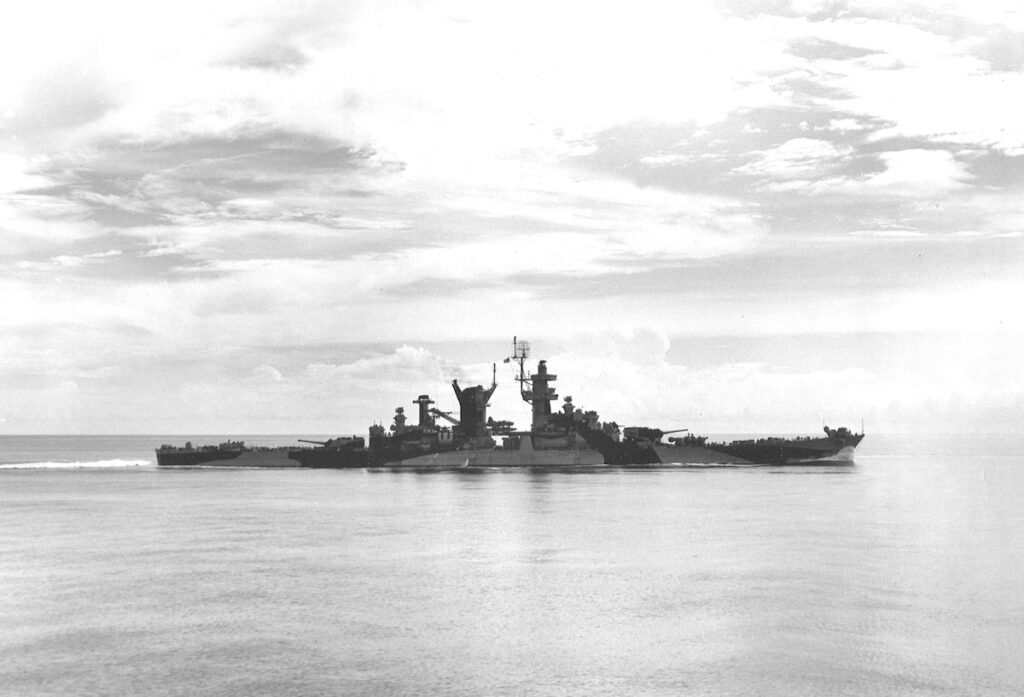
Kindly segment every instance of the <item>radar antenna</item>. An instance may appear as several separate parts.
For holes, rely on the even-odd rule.
[[[513,339],[513,350],[512,355],[504,360],[504,362],[516,362],[519,367],[519,375],[515,378],[520,384],[521,395],[524,401],[532,404],[533,398],[532,389],[528,390],[527,385],[528,383],[532,384],[531,380],[526,376],[525,369],[525,361],[530,357],[530,342],[523,340],[519,340],[516,336]]]

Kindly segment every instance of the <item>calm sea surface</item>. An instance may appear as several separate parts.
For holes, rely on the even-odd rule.
[[[183,442],[183,437],[0,437],[0,695],[240,695],[1011,695],[1024,694],[1024,455],[1020,437],[890,437],[868,435],[853,466],[733,469],[437,472],[156,469],[152,448],[162,442]]]

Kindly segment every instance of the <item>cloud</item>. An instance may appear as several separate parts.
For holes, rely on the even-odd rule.
[[[808,60],[848,60],[866,57],[878,53],[876,49],[867,49],[843,44],[815,36],[808,36],[795,39],[790,42],[789,51],[796,55]]]
[[[825,178],[814,181],[800,180],[768,185],[774,190],[799,193],[803,195],[819,195],[825,193],[842,193],[861,196],[892,197],[931,197],[941,192],[946,193],[966,188],[972,178],[965,165],[957,160],[953,153],[942,150],[929,150],[914,149],[881,153],[877,155],[886,168],[880,172],[858,177],[837,177]]]
[[[788,179],[824,174],[842,164],[843,160],[853,153],[853,148],[849,146],[838,146],[833,143],[819,139],[799,138],[787,141],[771,150],[758,153],[756,160],[737,169],[738,172],[775,178]]]
[[[97,264],[122,254],[122,250],[108,250],[108,251],[77,256],[73,255],[62,255],[52,258],[45,262],[20,261],[15,264],[15,268],[34,271],[50,271],[62,269],[72,269],[90,264]]]
[[[832,425],[858,426],[864,416],[876,431],[923,427],[927,430],[946,427],[958,418],[962,426],[980,427],[982,411],[969,409],[956,416],[933,406],[958,399],[998,403],[1019,400],[1024,391],[1024,376],[1018,368],[1002,374],[982,370],[953,358],[970,354],[991,339],[961,335],[939,337],[920,335],[908,338],[912,349],[887,353],[858,352],[853,365],[808,367],[809,347],[796,340],[787,340],[785,351],[771,351],[775,363],[762,360],[738,360],[702,354],[703,364],[689,366],[669,358],[671,343],[656,330],[640,330],[630,334],[610,332],[573,337],[562,349],[550,355],[535,355],[532,359],[547,358],[550,371],[558,375],[556,386],[561,398],[570,394],[577,407],[597,410],[603,419],[616,421],[621,425],[650,425],[665,429],[687,427],[698,433],[747,432],[817,432],[824,418]],[[492,413],[517,413],[521,423],[529,419],[513,391],[499,389],[492,400],[496,405]],[[719,339],[743,347],[741,355],[756,356],[769,353],[756,342],[739,339]],[[899,362],[898,371],[890,371],[887,362]]]
[[[269,381],[275,383],[281,382],[284,378],[281,372],[272,366],[265,364],[253,368],[252,373],[253,379],[262,382]]]
[[[839,118],[830,120],[823,130],[829,130],[843,132],[867,130],[868,126],[859,120],[851,118]]]
[[[0,232],[4,239],[0,251],[0,259],[17,259],[23,256],[38,253],[49,253],[66,249],[68,245],[100,236],[105,232],[100,225],[88,220],[88,209],[80,203],[63,199],[46,199],[18,194],[9,194],[0,198]]]
[[[348,144],[305,134],[277,131],[245,132],[153,143],[99,141],[87,152],[55,157],[35,165],[35,174],[52,183],[51,187],[39,187],[23,192],[42,200],[72,200],[82,204],[98,215],[115,208],[135,215],[172,216],[195,216],[209,213],[215,205],[244,196],[278,196],[286,199],[302,186],[345,191],[365,185],[367,172],[378,171],[383,177],[400,165],[378,161],[372,152],[360,151]],[[313,205],[316,199],[305,196],[306,206]]]
[[[10,153],[0,153],[0,193],[7,194],[24,190],[44,187],[51,184],[52,180],[33,171],[32,163],[26,158]]]
[[[871,237],[897,239],[916,238],[924,237],[925,233],[919,230],[890,228],[888,229],[860,230],[851,231],[849,234],[853,236]]]
[[[223,61],[225,66],[252,69],[294,72],[309,63],[309,57],[297,47],[286,43],[269,39],[255,40],[239,49],[236,53]]]
[[[998,25],[989,28],[983,36],[975,40],[974,54],[987,61],[993,70],[1010,73],[1019,72],[1024,66],[1024,32],[1018,29]]]
[[[336,399],[315,385],[356,385],[351,399],[369,404],[373,370],[412,382],[448,371],[442,352],[416,353],[424,338],[460,342],[505,334],[512,325],[541,338],[590,332],[625,362],[639,356],[665,379],[699,392],[702,380],[661,364],[666,336],[813,334],[825,324],[844,334],[905,328],[1019,331],[1019,321],[997,309],[1002,296],[1020,292],[1021,170],[1024,136],[1016,96],[1024,85],[1014,42],[1024,29],[1019,8],[997,1],[958,6],[936,0],[899,8],[880,2],[658,3],[577,8],[532,2],[514,8],[459,2],[184,2],[162,7],[116,2],[19,4],[0,28],[0,61],[17,67],[0,86],[0,305],[13,332],[40,332],[5,345],[5,359],[43,371],[46,390],[70,380],[111,414],[142,419],[120,409],[107,377],[150,364],[162,381],[138,385],[178,389],[172,376],[189,375],[176,396],[216,412],[218,391],[251,389],[260,399],[233,398],[240,415],[311,413],[324,425]],[[813,384],[875,383],[873,370],[775,368],[750,356],[706,368],[706,384]],[[313,346],[351,347],[353,342],[386,342],[372,355],[334,359]],[[25,412],[46,417],[41,403]]]
[[[404,345],[387,354],[373,356],[345,364],[310,364],[304,372],[305,377],[319,382],[328,381],[340,381],[347,385],[357,382],[369,385],[392,386],[419,382],[446,381],[459,377],[459,370],[455,365],[422,348]]]
[[[907,150],[903,151],[883,153],[880,155],[886,166],[886,170],[869,178],[868,185],[889,188],[904,191],[940,191],[963,187],[971,177],[964,166],[958,162],[953,154],[945,151],[929,150]]]

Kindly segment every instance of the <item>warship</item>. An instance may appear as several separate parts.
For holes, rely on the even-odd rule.
[[[321,441],[304,441],[315,447],[247,448],[240,442],[194,448],[189,442],[183,449],[164,445],[157,452],[158,465],[199,466],[343,468],[397,468],[424,469],[522,467],[574,467],[611,466],[628,467],[715,465],[726,466],[792,465],[828,462],[852,462],[855,450],[865,435],[845,428],[824,428],[824,436],[774,437],[717,442],[682,429],[666,431],[648,426],[621,427],[615,422],[602,422],[596,411],[582,411],[567,395],[559,408],[552,407],[559,397],[553,384],[558,376],[549,372],[546,361],[540,360],[534,373],[527,374],[526,363],[530,356],[530,344],[515,337],[512,343],[512,354],[504,362],[517,364],[520,396],[532,408],[529,428],[516,430],[512,421],[496,420],[486,414],[490,399],[497,388],[497,364],[492,365],[492,385],[463,387],[455,379],[451,383],[459,406],[458,417],[437,408],[428,394],[421,394],[411,403],[418,407],[417,424],[409,424],[404,407],[397,407],[388,429],[379,424],[370,425],[368,444],[359,436]]]

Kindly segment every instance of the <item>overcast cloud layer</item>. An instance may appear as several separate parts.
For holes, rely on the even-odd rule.
[[[765,1],[495,4],[397,1],[331,2],[30,3],[7,11],[0,36],[0,249],[0,432],[359,432],[426,390],[451,409],[450,378],[486,382],[513,334],[531,338],[577,403],[616,420],[717,431],[810,431],[827,420],[883,430],[1004,430],[1024,424],[1024,236],[1024,12],[1016,2]],[[505,368],[493,408],[523,424],[526,418]]]

